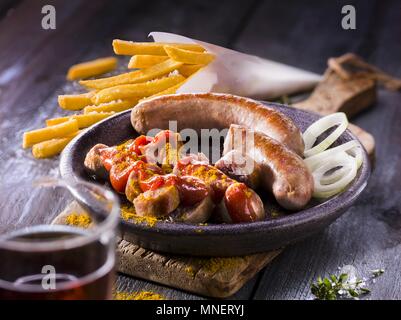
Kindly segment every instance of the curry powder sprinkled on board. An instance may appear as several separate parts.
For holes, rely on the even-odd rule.
[[[116,292],[114,296],[115,301],[116,300],[166,300],[166,298],[159,294],[149,291],[142,291],[138,292],[134,292],[130,293],[126,292]]]
[[[193,266],[189,266],[185,268],[185,270],[189,276],[190,275],[193,279],[194,278],[196,273],[194,268]]]
[[[196,269],[201,270],[201,269],[208,274],[212,275],[219,271],[235,269],[244,259],[246,257],[229,257],[225,258],[214,258],[200,259],[195,263],[191,266],[186,267],[185,270],[193,279],[196,273]]]
[[[88,228],[92,221],[91,217],[86,213],[81,213],[79,214],[75,212],[72,213],[71,213],[65,218],[65,222],[67,225],[79,227],[84,228]]]
[[[226,258],[215,258],[205,259],[202,263],[202,268],[207,272],[213,274],[220,270],[224,269],[226,270],[235,268],[239,263],[243,261],[243,257],[230,257]]]
[[[154,227],[158,221],[158,219],[154,217],[145,217],[136,215],[135,209],[134,206],[124,205],[122,207],[121,205],[121,210],[120,214],[122,218],[123,219],[127,221],[131,221],[136,224],[143,223],[144,223],[150,227]]]

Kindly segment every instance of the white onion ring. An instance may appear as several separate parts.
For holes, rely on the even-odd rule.
[[[356,159],[357,163],[357,168],[359,169],[363,162],[363,158],[362,147],[361,145],[358,147],[356,147],[348,150],[347,153],[348,154],[352,156]]]
[[[338,154],[337,156],[333,157],[326,162],[315,170],[312,174],[315,182],[315,187],[313,196],[316,198],[325,198],[330,197],[342,191],[355,177],[357,173],[357,162],[355,158],[346,154]],[[325,173],[339,166],[346,169],[339,179],[331,184],[322,184],[322,179]]]
[[[356,140],[352,140],[336,147],[326,150],[320,153],[305,159],[304,160],[305,163],[311,171],[312,172],[319,166],[323,163],[328,160],[332,157],[342,152],[347,152],[347,153],[354,149],[361,148],[361,146]],[[359,154],[362,160],[362,154],[357,151],[354,152],[358,156]]]
[[[357,172],[363,161],[362,147],[358,141],[352,140],[334,148],[328,149],[341,135],[346,129],[348,125],[347,116],[343,113],[336,113],[320,119],[311,125],[303,134],[305,149],[304,153],[305,157],[304,162],[311,172],[314,180],[314,191],[313,196],[316,198],[327,198],[339,193],[356,177]],[[339,125],[330,135],[317,145],[313,147],[318,137],[324,132],[335,125]]]
[[[348,125],[348,121],[346,116],[343,112],[339,112],[327,116],[322,118],[315,122],[310,126],[307,129],[303,134],[303,138],[305,145],[304,156],[307,158],[322,152],[332,145],[341,135],[346,129]],[[336,125],[338,126],[332,133],[316,146],[313,146],[319,136],[327,130],[331,128]]]
[[[339,180],[347,173],[348,169],[347,167],[342,167],[328,174],[327,173],[321,177],[320,182],[320,183],[324,185],[328,185],[334,183]]]

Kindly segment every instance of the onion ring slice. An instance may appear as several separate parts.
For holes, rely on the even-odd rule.
[[[316,198],[325,198],[330,197],[342,191],[355,177],[357,173],[357,162],[355,158],[345,153],[341,153],[334,157],[333,157],[326,162],[315,170],[312,174],[315,182],[315,187],[313,196]],[[329,184],[322,184],[322,179],[325,173],[337,167],[345,168],[344,173],[338,180],[333,183]]]
[[[322,152],[332,145],[341,135],[346,129],[348,125],[348,121],[345,113],[339,112],[327,116],[320,119],[309,126],[303,134],[303,138],[305,145],[304,155],[306,159],[307,158]],[[326,131],[337,125],[339,126],[322,141],[317,145],[313,146],[319,136]]]

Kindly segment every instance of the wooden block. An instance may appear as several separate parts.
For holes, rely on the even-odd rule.
[[[363,74],[359,73],[353,74],[345,79],[332,70],[328,69],[323,80],[318,85],[313,92],[310,97],[303,101],[294,104],[293,106],[300,109],[306,110],[325,115],[337,112],[345,112],[349,118],[354,116],[370,106],[376,101],[376,85],[373,79]],[[375,141],[372,135],[356,125],[350,124],[349,129],[357,136],[369,155],[372,161],[374,161],[375,147]]]
[[[325,115],[337,112],[345,112],[349,118],[354,116],[370,106],[376,101],[376,86],[374,80],[365,77],[361,75],[354,76],[349,79],[343,79],[332,71],[324,80],[319,83],[311,95],[307,100],[297,103],[293,106],[297,108],[315,112],[320,114]]]
[[[280,250],[240,257],[218,258],[181,256],[162,253],[158,253],[144,249],[125,240],[120,239],[118,242],[117,253],[118,259],[117,266],[117,270],[122,273],[129,275],[198,294],[215,298],[224,298],[233,295],[281,252]],[[83,209],[75,202],[71,202],[51,224],[66,224],[66,217],[73,212],[83,212]]]
[[[372,162],[373,163],[375,159],[375,140],[373,136],[369,133],[361,128],[351,123],[350,123],[348,127],[348,128],[360,141],[366,150]]]

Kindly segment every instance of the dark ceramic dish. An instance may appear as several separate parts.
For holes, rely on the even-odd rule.
[[[330,224],[347,210],[356,200],[367,184],[370,174],[370,167],[367,155],[364,151],[362,164],[357,176],[344,192],[322,203],[313,202],[304,210],[291,214],[279,211],[279,215],[260,222],[235,224],[219,224],[202,226],[179,223],[160,222],[151,227],[145,224],[132,223],[122,220],[121,227],[124,239],[128,240],[148,249],[176,254],[182,254],[212,256],[230,256],[251,254],[279,248],[300,240],[322,229]],[[103,143],[110,146],[118,144],[137,135],[130,123],[130,110],[116,115],[97,124],[75,138],[62,153],[60,167],[62,177],[68,179],[81,179],[89,181],[94,181],[84,170],[84,157],[91,147],[98,143]],[[282,112],[291,118],[303,132],[308,126],[319,118],[317,115],[278,104],[269,103],[268,105]],[[347,130],[340,138],[338,142],[340,144],[357,138]],[[273,204],[275,214],[280,209]],[[271,203],[271,199],[265,198],[266,203]]]

